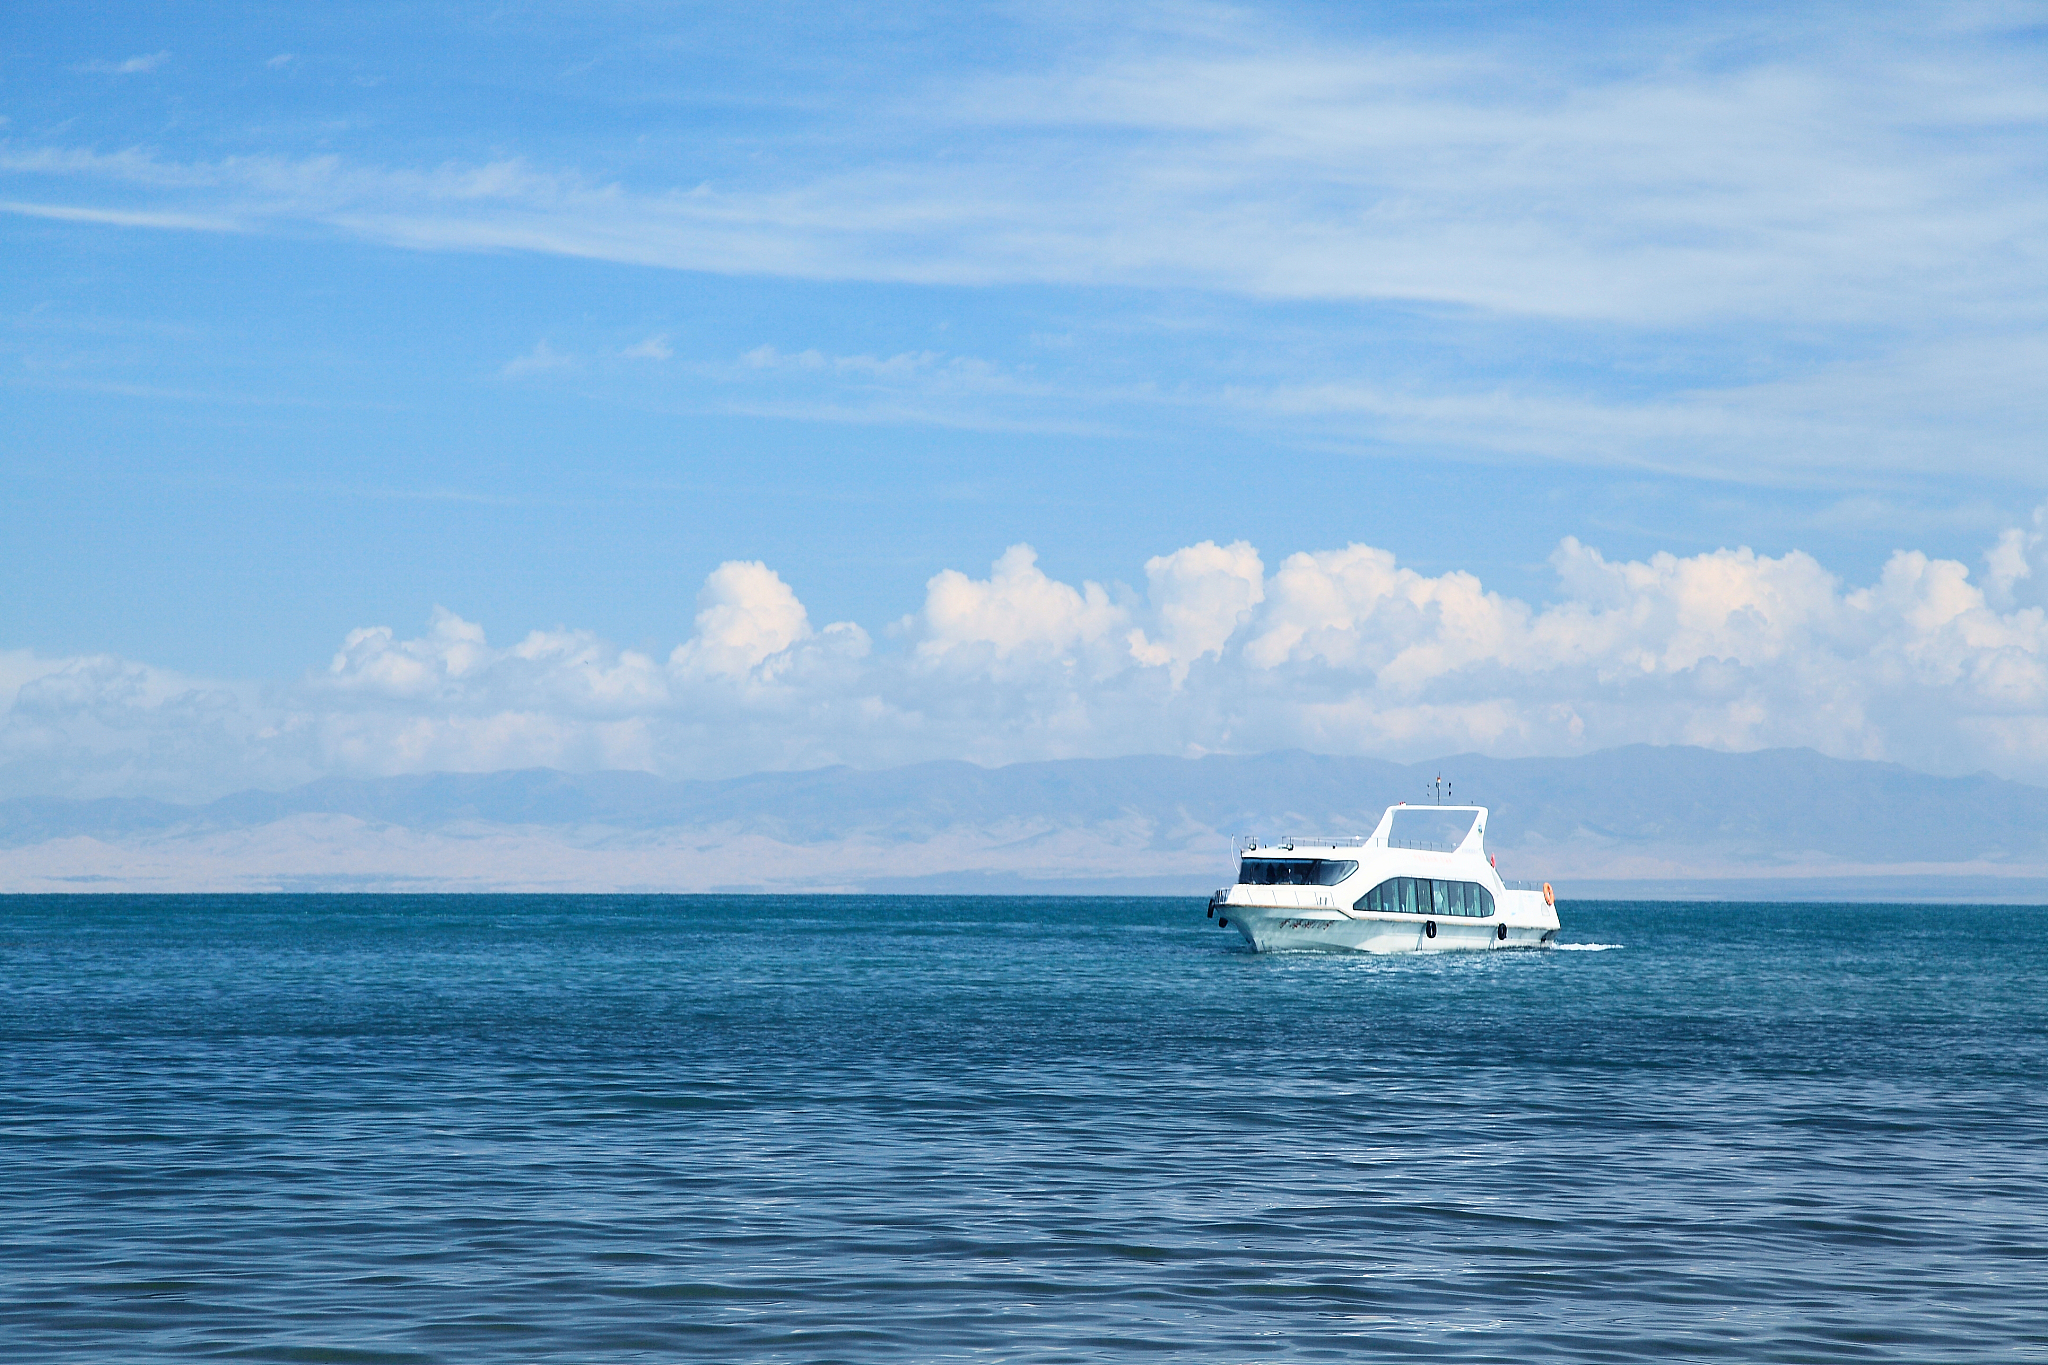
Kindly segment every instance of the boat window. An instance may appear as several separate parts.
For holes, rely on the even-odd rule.
[[[1364,893],[1356,903],[1356,909],[1371,913],[1397,913],[1480,918],[1491,917],[1496,911],[1491,890],[1477,883],[1419,878],[1398,877],[1387,879]]]
[[[1334,886],[1357,870],[1357,862],[1349,860],[1254,858],[1242,859],[1238,883],[1246,885],[1267,885]]]

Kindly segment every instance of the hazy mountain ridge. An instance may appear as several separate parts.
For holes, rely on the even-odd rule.
[[[280,792],[244,791],[198,806],[147,799],[17,798],[0,802],[0,847],[56,838],[246,828],[296,815],[325,813],[424,831],[459,824],[606,826],[622,830],[733,827],[807,843],[842,838],[853,831],[910,839],[955,826],[1043,820],[1072,829],[1128,817],[1274,838],[1290,832],[1363,833],[1394,801],[1427,801],[1427,782],[1440,772],[1452,778],[1454,800],[1492,807],[1491,844],[1512,849],[1587,836],[1623,841],[1747,842],[1907,861],[2048,853],[2048,790],[1986,775],[1943,779],[1885,763],[1832,759],[1805,749],[1730,754],[1700,749],[1633,746],[1572,758],[1496,759],[1466,754],[1414,764],[1281,752],[1262,755],[1061,760],[988,769],[962,762],[934,762],[875,772],[840,767],[710,781],[669,781],[640,772],[569,773],[548,769],[322,780]]]
[[[833,768],[709,781],[669,781],[639,772],[568,773],[545,769],[319,781],[282,792],[247,791],[191,807],[151,800],[21,798],[0,802],[0,886],[205,883],[457,886],[592,884],[654,888],[911,885],[933,876],[1056,885],[1078,879],[1187,888],[1215,883],[1228,865],[1227,836],[1367,832],[1391,802],[1421,802],[1438,772],[1451,779],[1455,799],[1492,808],[1489,842],[1511,874],[1633,879],[1961,873],[2048,878],[2048,790],[1985,775],[1942,779],[1884,763],[1833,759],[1805,749],[1735,753],[1635,745],[1573,758],[1494,759],[1468,754],[1413,764],[1301,754],[1063,760],[989,769],[948,761],[880,771]]]

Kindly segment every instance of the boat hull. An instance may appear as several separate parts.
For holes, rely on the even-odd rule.
[[[1488,951],[1511,948],[1547,947],[1557,934],[1556,926],[1507,924],[1498,916],[1486,918],[1430,917],[1404,915],[1361,915],[1338,911],[1305,911],[1297,908],[1218,905],[1214,911],[1256,951],[1333,951],[1383,954],[1425,952]]]

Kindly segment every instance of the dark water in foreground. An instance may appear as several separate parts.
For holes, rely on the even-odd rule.
[[[0,1340],[11,1359],[95,1362],[201,1357],[287,1361],[931,1360],[2048,1361],[2048,910],[1566,904],[1564,940],[1613,950],[1394,959],[1249,955],[1190,902],[963,898],[0,898]]]

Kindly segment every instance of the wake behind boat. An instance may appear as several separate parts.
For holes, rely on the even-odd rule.
[[[1221,927],[1237,929],[1254,950],[1331,949],[1384,953],[1546,946],[1560,930],[1552,888],[1510,888],[1483,849],[1487,810],[1478,806],[1403,806],[1389,807],[1372,834],[1360,839],[1289,839],[1269,848],[1248,841],[1242,849],[1237,883],[1214,893],[1208,911]]]

